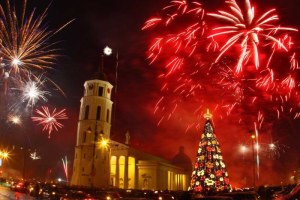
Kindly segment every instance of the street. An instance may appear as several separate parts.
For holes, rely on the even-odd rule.
[[[0,186],[0,199],[3,200],[35,200],[35,198],[30,196],[23,193],[16,192],[12,191],[8,188],[6,187]]]

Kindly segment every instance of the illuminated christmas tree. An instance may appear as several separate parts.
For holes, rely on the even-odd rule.
[[[190,189],[191,191],[205,193],[205,194],[220,191],[229,190],[230,188],[228,175],[222,155],[220,146],[215,134],[214,131],[213,125],[211,120],[212,116],[207,109],[207,113],[203,115],[206,121],[199,145],[196,161],[193,168],[193,172],[192,172]]]

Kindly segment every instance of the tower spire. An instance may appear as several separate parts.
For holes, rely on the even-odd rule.
[[[104,54],[100,54],[100,63],[99,67],[97,67],[96,73],[90,78],[98,80],[108,81],[108,79],[105,73],[104,72]]]
[[[104,55],[103,54],[99,55],[101,56],[100,60],[101,64],[100,63],[100,68],[99,72],[104,73]]]

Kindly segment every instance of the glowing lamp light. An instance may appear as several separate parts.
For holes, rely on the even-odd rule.
[[[8,158],[8,153],[7,152],[3,152],[3,158]]]
[[[251,137],[253,140],[256,138],[254,134],[252,134]]]
[[[22,62],[17,58],[14,58],[11,63],[12,65],[16,66],[21,65]]]
[[[244,153],[245,152],[248,150],[246,146],[242,145],[240,148],[240,151]]]
[[[112,54],[112,49],[110,47],[106,46],[103,51],[105,55],[109,56],[110,55]]]
[[[6,151],[0,151],[0,157],[1,159],[5,159],[9,158],[9,153]]]
[[[269,144],[269,148],[272,150],[276,148],[275,144],[274,143],[270,143],[272,144]]]
[[[106,139],[102,139],[100,143],[101,146],[103,147],[107,147],[108,145],[108,141]]]

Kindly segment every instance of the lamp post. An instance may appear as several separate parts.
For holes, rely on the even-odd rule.
[[[255,142],[256,138],[254,134],[252,132],[251,137],[252,141],[252,145],[253,161],[253,186],[255,190],[256,184],[256,167],[255,152]]]

